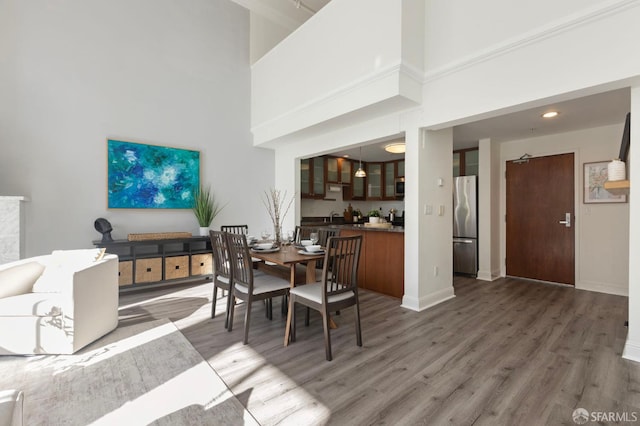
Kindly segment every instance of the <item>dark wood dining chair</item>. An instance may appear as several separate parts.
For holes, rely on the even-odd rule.
[[[221,229],[222,232],[226,232],[238,234],[243,234],[247,235],[248,233],[248,225],[223,225],[222,224]]]
[[[318,235],[318,240],[317,244],[321,245],[322,247],[326,247],[328,240],[328,238],[334,236],[338,236],[340,230],[336,228],[330,228],[325,226],[323,227],[318,227],[317,231]],[[321,269],[323,268],[323,261],[318,261],[316,264],[316,268]]]
[[[254,274],[254,270],[252,264],[252,260],[246,238],[245,234],[238,234],[226,233],[227,243],[231,260],[232,278],[232,284],[230,294],[230,303],[228,331],[232,331],[234,317],[235,299],[241,300],[245,302],[246,306],[244,325],[244,334],[243,343],[247,345],[251,314],[251,310],[253,302],[259,300],[267,300],[279,296],[285,296],[288,294],[290,285],[289,281],[269,274]],[[270,309],[270,304],[267,304],[267,309]]]
[[[299,226],[299,225],[295,227],[294,236],[294,240],[295,244],[299,245],[303,239],[309,239],[311,233],[317,231],[317,227],[305,226]]]
[[[210,236],[213,255],[213,264],[214,268],[213,273],[213,294],[211,318],[215,318],[218,289],[222,290],[224,295],[224,291],[230,293],[230,288],[233,277],[233,272],[231,266],[229,253],[227,245],[226,232],[210,230]],[[232,298],[229,296],[227,299],[225,315],[225,328],[228,328],[229,324],[230,303]]]
[[[332,358],[329,321],[331,312],[354,306],[355,310],[355,321],[357,345],[362,347],[362,342],[357,281],[359,261],[362,240],[362,236],[351,236],[347,237],[329,237],[327,241],[321,282],[295,287],[290,290],[289,303],[289,317],[291,333],[291,342],[295,341],[296,335],[295,304],[298,303],[320,312],[324,331],[326,359],[331,362]]]

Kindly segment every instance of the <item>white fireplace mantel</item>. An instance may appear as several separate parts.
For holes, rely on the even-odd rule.
[[[0,196],[0,264],[2,264],[18,260],[24,257],[24,212],[23,203],[29,200],[25,197],[21,196]]]

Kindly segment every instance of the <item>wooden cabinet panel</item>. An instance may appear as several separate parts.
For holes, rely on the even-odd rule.
[[[336,157],[326,157],[326,183],[340,183],[339,164],[339,159]]]
[[[395,190],[396,168],[396,162],[387,162],[383,164],[384,172],[384,188],[383,199],[395,199]]]
[[[358,275],[358,286],[365,289],[400,298],[404,295],[404,234],[397,232],[371,231],[363,231],[344,229],[340,231],[340,236],[363,235],[363,240]]]
[[[198,254],[191,257],[191,274],[195,276],[196,275],[207,275],[212,274],[213,269],[212,264],[212,254]]]
[[[469,149],[457,150],[453,152],[453,177],[472,175],[478,175],[479,159],[479,150],[476,148],[471,148]]]
[[[339,159],[340,172],[341,176],[341,183],[347,185],[351,184],[352,180],[352,176],[354,172],[353,170],[352,163],[350,160],[342,158],[343,159]]]
[[[325,157],[316,157],[314,158],[301,160],[300,188],[301,194],[301,198],[313,198],[320,199],[324,198],[325,192]]]
[[[399,177],[404,177],[405,175],[405,161],[403,160],[398,160],[397,163],[397,167],[396,176]]]
[[[383,182],[382,167],[382,163],[367,163],[366,168],[367,178],[366,176],[367,190],[366,195],[367,199],[376,200],[382,199],[382,186]]]
[[[135,283],[141,283],[158,281],[162,281],[162,258],[149,258],[147,259],[137,259],[135,262]]]
[[[404,293],[404,236],[402,233],[390,232],[375,232],[367,232],[366,239],[366,250],[365,267],[367,272],[366,283],[366,288],[375,291],[395,297],[401,298]]]
[[[133,261],[119,261],[119,272],[118,274],[119,286],[124,286],[133,284]]]
[[[168,280],[172,279],[185,278],[189,276],[189,256],[174,256],[165,258],[165,279]]]

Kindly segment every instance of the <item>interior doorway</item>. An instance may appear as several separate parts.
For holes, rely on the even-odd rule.
[[[575,227],[574,200],[575,196],[574,167],[574,153],[512,160],[506,163],[506,275],[565,284],[575,285]]]

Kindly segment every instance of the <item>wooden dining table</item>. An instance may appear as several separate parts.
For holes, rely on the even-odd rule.
[[[320,254],[301,254],[302,249],[296,246],[282,246],[276,251],[264,250],[266,251],[250,249],[252,257],[258,259],[288,268],[290,272],[290,285],[293,289],[295,285],[296,271],[296,265],[301,264],[306,264],[306,278],[305,283],[309,284],[316,282],[316,267],[317,261],[324,258],[324,251]],[[284,345],[288,347],[290,332],[290,321],[287,321],[284,340]]]

